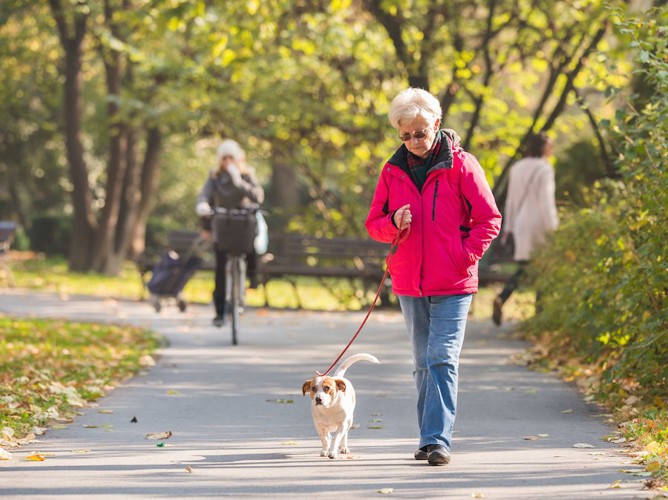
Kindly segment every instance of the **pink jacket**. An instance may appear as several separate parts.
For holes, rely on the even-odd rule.
[[[501,216],[483,171],[475,157],[460,148],[458,135],[450,131],[445,131],[449,146],[443,145],[429,172],[421,194],[406,170],[407,149],[402,145],[382,169],[365,225],[371,238],[383,242],[391,243],[399,232],[391,219],[396,210],[406,204],[410,204],[412,221],[408,237],[401,243],[390,261],[390,273],[394,293],[398,295],[417,296],[448,295],[475,293],[478,289],[478,262],[500,230]]]

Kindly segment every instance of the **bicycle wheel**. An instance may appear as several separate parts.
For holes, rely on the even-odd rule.
[[[240,321],[241,299],[240,286],[241,288],[241,267],[240,258],[235,256],[236,257],[231,257],[231,304],[231,318],[232,340],[233,345],[238,345],[237,337]]]

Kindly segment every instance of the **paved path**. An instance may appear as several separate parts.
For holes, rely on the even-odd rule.
[[[133,323],[155,329],[169,340],[155,367],[118,388],[66,428],[49,431],[39,443],[22,448],[10,461],[0,461],[0,498],[325,498],[338,499],[388,497],[408,499],[624,499],[649,498],[638,478],[621,470],[639,469],[603,438],[613,430],[594,407],[585,404],[574,390],[551,375],[532,372],[508,362],[510,357],[523,349],[524,344],[504,338],[507,331],[481,322],[470,322],[461,363],[459,410],[451,465],[436,468],[411,458],[416,445],[415,398],[408,345],[401,317],[397,312],[375,312],[350,352],[369,352],[380,358],[381,365],[358,363],[347,371],[359,394],[355,420],[360,426],[350,433],[351,456],[334,460],[319,457],[319,442],[310,418],[309,399],[301,394],[302,382],[317,370],[324,370],[357,329],[362,313],[326,313],[256,310],[245,313],[239,346],[231,346],[229,330],[209,327],[210,308],[195,305],[183,314],[169,307],[158,316],[148,304],[80,297],[67,297],[13,290],[0,290],[0,311],[13,314]],[[144,438],[147,432],[173,431],[163,448]],[[37,450],[48,457],[44,462],[29,462],[23,458]],[[574,443],[591,443],[592,449],[573,448]]]

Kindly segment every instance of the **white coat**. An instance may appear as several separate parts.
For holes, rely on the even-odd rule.
[[[559,222],[555,200],[555,181],[554,170],[545,158],[527,157],[515,163],[510,169],[508,189],[503,217],[504,231],[513,234],[515,244],[514,261],[529,260],[536,249],[545,243],[547,234],[557,228]]]

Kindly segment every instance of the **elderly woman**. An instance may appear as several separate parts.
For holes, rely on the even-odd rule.
[[[459,358],[464,338],[467,316],[473,294],[478,290],[478,262],[500,230],[501,216],[483,171],[475,157],[460,147],[460,138],[454,131],[440,128],[442,111],[438,100],[426,90],[408,88],[394,98],[389,111],[389,121],[397,131],[402,144],[382,168],[365,225],[370,236],[381,242],[394,242],[402,232],[397,251],[391,258],[389,265],[393,291],[398,297],[411,342],[417,393],[417,412],[420,435],[418,449],[414,454],[416,460],[426,460],[431,465],[449,464],[457,398]]]
[[[254,173],[247,165],[245,159],[245,153],[237,142],[229,139],[222,141],[218,149],[217,154],[218,165],[216,169],[212,170],[207,178],[197,199],[196,212],[201,218],[205,234],[209,235],[211,223],[210,219],[212,208],[220,207],[225,208],[247,208],[260,205],[264,199],[264,192]],[[212,295],[216,313],[212,323],[218,327],[223,326],[225,322],[226,300],[226,274],[227,252],[216,249],[215,289]],[[257,255],[252,252],[246,255],[248,265],[247,270],[250,281],[250,288],[257,288]]]

